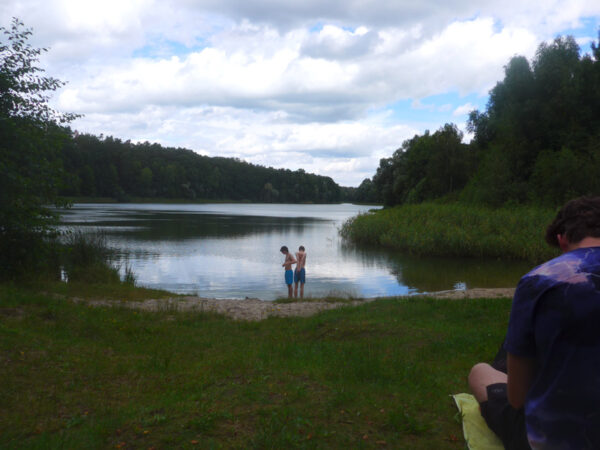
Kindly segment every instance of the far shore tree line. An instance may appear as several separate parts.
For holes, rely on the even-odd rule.
[[[145,142],[136,144],[116,138],[74,133],[73,137],[62,147],[60,160],[66,175],[61,195],[72,197],[107,197],[122,201],[129,201],[133,198],[157,198],[199,200],[216,200],[289,203],[309,202],[314,203],[335,203],[344,200],[343,189],[329,177],[307,173],[303,170],[276,169],[252,164],[234,158],[210,157],[200,155],[190,150],[179,148],[166,148],[158,144]]]
[[[467,128],[475,136],[469,144],[463,144],[463,135],[454,124],[447,124],[433,133],[427,131],[408,140],[390,157],[381,159],[376,174],[370,179],[365,179],[355,191],[355,200],[367,202],[380,202],[387,206],[428,201],[439,199],[486,205],[494,207],[509,204],[534,204],[553,207],[573,197],[600,193],[600,82],[600,43],[592,43],[591,54],[581,55],[580,48],[572,36],[556,38],[552,43],[541,43],[531,63],[523,56],[514,56],[505,67],[505,76],[491,91],[486,110],[482,112],[475,110],[470,113]]]

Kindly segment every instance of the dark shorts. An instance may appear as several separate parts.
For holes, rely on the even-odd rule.
[[[285,282],[288,286],[289,285],[293,284],[293,270],[290,269],[285,271]]]
[[[294,274],[294,282],[296,283],[300,283],[304,284],[305,282],[305,268],[303,268],[299,271],[295,271]]]
[[[527,440],[525,422],[525,418],[523,409],[516,410],[509,404],[507,396],[507,383],[498,383],[487,386],[487,390],[488,400],[480,404],[481,409],[481,413],[488,426],[501,440],[506,450],[518,449],[529,450],[530,447]]]

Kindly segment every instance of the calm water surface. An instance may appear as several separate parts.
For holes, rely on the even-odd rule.
[[[307,279],[304,296],[320,297],[328,295],[370,297],[407,294],[477,287],[505,287],[513,285],[530,268],[527,263],[472,259],[413,257],[390,251],[359,248],[344,244],[338,234],[338,229],[346,219],[370,208],[356,205],[225,204],[77,204],[63,214],[63,226],[93,231],[102,230],[106,233],[109,245],[116,249],[121,267],[127,264],[132,267],[139,285],[214,298],[258,298],[270,300],[287,295],[282,264],[284,258],[278,249],[285,244],[294,252],[303,244],[307,252]]]

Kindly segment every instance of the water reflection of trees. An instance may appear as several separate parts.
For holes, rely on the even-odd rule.
[[[521,261],[511,261],[492,259],[446,257],[422,257],[378,249],[343,245],[341,251],[344,256],[360,259],[365,266],[373,266],[384,265],[395,276],[400,284],[422,291],[436,291],[454,289],[457,285],[464,284],[467,288],[484,287],[508,287],[516,285],[520,277],[531,268],[529,263]]]
[[[128,214],[119,218],[96,221],[92,223],[82,222],[70,222],[69,226],[79,226],[83,227],[91,225],[97,228],[104,229],[108,235],[126,235],[129,240],[150,241],[182,241],[203,238],[224,238],[241,237],[269,233],[273,231],[300,233],[311,223],[320,220],[312,218],[261,217],[253,216],[241,216],[210,214],[184,214],[168,212],[170,213],[146,213],[142,214],[134,213]]]

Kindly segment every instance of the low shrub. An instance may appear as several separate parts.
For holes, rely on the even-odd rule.
[[[0,232],[0,281],[21,281],[28,280],[33,277],[46,280],[60,280],[60,257],[61,249],[54,236],[45,233],[25,231]]]

